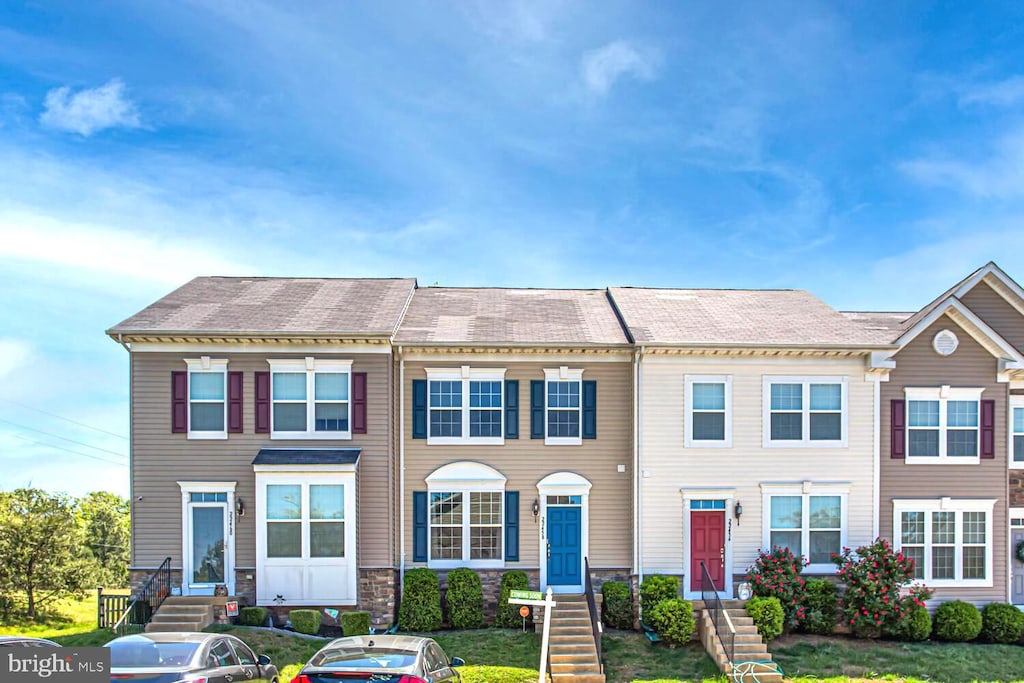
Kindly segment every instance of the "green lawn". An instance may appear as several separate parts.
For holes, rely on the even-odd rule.
[[[20,615],[12,615],[0,623],[0,635],[26,635],[37,637],[55,639],[65,636],[85,633],[96,629],[97,621],[97,599],[95,591],[88,591],[79,598],[61,599],[46,603],[41,607],[36,619],[32,620]]]

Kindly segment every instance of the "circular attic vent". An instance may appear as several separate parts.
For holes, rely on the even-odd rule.
[[[951,330],[945,329],[936,334],[933,340],[933,348],[940,356],[948,356],[955,352],[959,343],[957,336]]]

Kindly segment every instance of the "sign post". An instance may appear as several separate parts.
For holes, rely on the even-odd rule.
[[[524,618],[525,627],[525,606],[536,606],[545,608],[540,659],[538,683],[546,683],[547,673],[547,655],[549,646],[551,617],[556,603],[553,599],[552,591],[549,586],[545,595],[538,591],[522,591],[514,590],[510,592],[509,604],[516,604],[524,606],[519,612]]]

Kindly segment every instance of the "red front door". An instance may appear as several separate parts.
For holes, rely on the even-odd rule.
[[[704,562],[717,590],[724,590],[725,586],[724,578],[725,516],[724,511],[690,511],[691,538],[690,543],[691,558],[690,571],[690,591],[700,591],[702,577],[701,562]]]

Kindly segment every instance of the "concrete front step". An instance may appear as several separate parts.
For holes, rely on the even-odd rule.
[[[589,609],[585,596],[579,595],[555,595],[556,606],[551,613],[549,649],[552,683],[605,683],[593,635]]]
[[[585,674],[555,674],[551,674],[552,683],[606,683],[606,677],[602,674],[597,673]],[[776,683],[774,681],[770,683]]]

